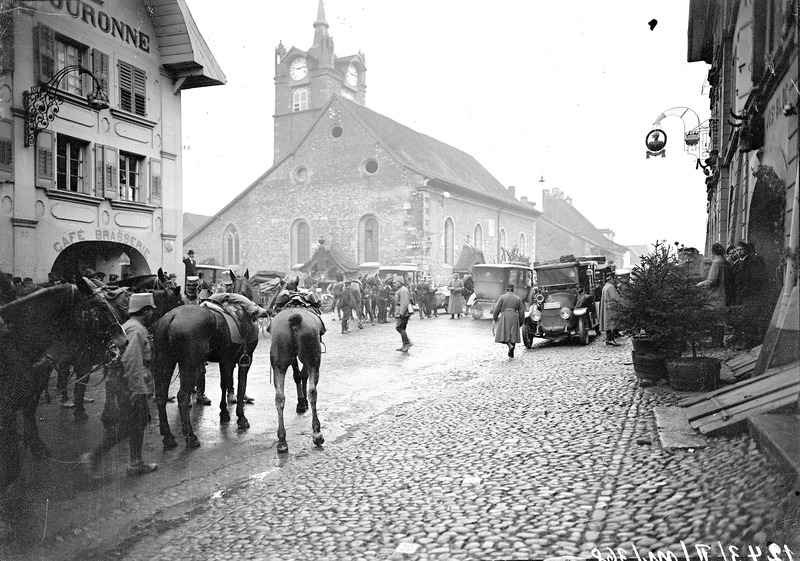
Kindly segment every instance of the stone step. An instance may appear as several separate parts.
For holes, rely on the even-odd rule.
[[[748,419],[748,430],[760,449],[766,453],[775,462],[784,469],[794,481],[795,486],[800,485],[800,438],[800,414],[794,413],[768,413],[755,415]]]

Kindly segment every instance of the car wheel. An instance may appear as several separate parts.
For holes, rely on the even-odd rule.
[[[590,341],[588,327],[587,329],[586,323],[584,317],[580,317],[578,324],[579,340],[581,345],[588,345]]]
[[[532,348],[533,338],[532,334],[530,333],[530,329],[526,322],[524,323],[521,330],[522,334],[522,338],[524,346],[528,349]]]
[[[474,320],[478,320],[482,318],[483,314],[483,310],[482,306],[478,304],[474,304],[471,308],[471,315]]]

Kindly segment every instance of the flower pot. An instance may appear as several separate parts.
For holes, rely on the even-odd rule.
[[[720,367],[721,361],[710,357],[701,357],[697,358],[686,358],[674,359],[666,361],[670,385],[675,391],[689,391],[693,392],[710,391],[716,390],[719,384]]]
[[[656,382],[662,379],[666,379],[668,376],[666,364],[666,359],[663,355],[655,354],[640,353],[634,350],[632,353],[634,371],[637,377],[642,381]]]

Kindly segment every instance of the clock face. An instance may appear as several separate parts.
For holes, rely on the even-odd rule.
[[[306,59],[302,57],[297,57],[291,62],[290,69],[290,75],[293,80],[300,80],[306,76],[307,72],[307,66]]]
[[[351,63],[348,68],[346,72],[346,83],[354,88],[358,83],[358,72],[354,64]]]

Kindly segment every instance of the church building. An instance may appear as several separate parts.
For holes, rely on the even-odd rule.
[[[306,50],[279,44],[275,52],[274,164],[257,180],[185,239],[201,262],[211,259],[236,268],[290,270],[309,261],[319,243],[355,264],[378,263],[385,266],[412,262],[441,282],[451,275],[465,242],[483,251],[487,262],[500,261],[503,249],[515,248],[535,261],[536,220],[541,213],[525,199],[517,200],[513,187],[506,188],[470,155],[369,109],[366,105],[366,57],[361,53],[340,57],[335,54],[322,0],[315,19],[313,44]]]

